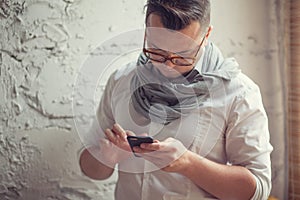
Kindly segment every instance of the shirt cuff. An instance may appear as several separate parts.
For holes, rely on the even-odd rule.
[[[253,175],[256,181],[256,189],[254,194],[251,199],[252,200],[266,200],[268,199],[268,195],[263,191],[263,186],[261,182],[257,176]]]

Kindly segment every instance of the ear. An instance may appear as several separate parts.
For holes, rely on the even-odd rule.
[[[206,46],[208,43],[208,39],[213,29],[213,27],[211,24],[208,28],[207,32],[205,36],[204,46]]]

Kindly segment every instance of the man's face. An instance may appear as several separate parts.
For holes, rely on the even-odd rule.
[[[186,58],[193,58],[196,54],[200,44],[204,36],[203,34],[201,35],[200,23],[198,21],[194,21],[189,25],[183,29],[178,31],[175,31],[164,28],[163,24],[161,22],[161,17],[155,14],[150,14],[148,18],[147,24],[146,35],[146,49],[150,48],[156,52],[167,57],[170,56],[178,56]],[[167,62],[162,63],[154,61],[151,61],[156,68],[165,76],[169,78],[174,78],[180,76],[185,73],[189,72],[196,65],[183,66],[177,65],[173,63],[169,60],[165,61]],[[196,58],[195,62],[196,64],[202,54],[203,46],[205,45],[202,45],[201,49],[200,49]]]

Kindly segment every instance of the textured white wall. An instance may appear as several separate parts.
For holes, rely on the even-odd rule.
[[[72,90],[81,65],[88,54],[100,43],[123,32],[143,27],[144,15],[142,11],[145,0],[100,1],[96,0],[83,1],[76,0],[0,0],[0,149],[0,199],[9,200],[22,199],[26,200],[45,199],[49,200],[84,199],[112,199],[116,175],[106,181],[92,181],[81,175],[78,164],[77,152],[81,144],[74,125],[72,109]],[[282,89],[280,73],[280,61],[278,56],[280,48],[277,38],[279,34],[278,27],[277,0],[255,0],[251,1],[243,0],[227,0],[225,1],[213,1],[212,12],[212,23],[215,27],[212,37],[227,56],[235,56],[241,65],[244,72],[252,78],[260,85],[264,101],[270,120],[270,129],[275,150],[272,156],[273,160],[274,188],[273,193],[283,199],[284,179],[284,152],[283,139],[284,132],[282,98]],[[106,52],[102,49],[104,54],[112,54],[115,52]],[[89,116],[85,116],[85,122],[89,122]]]

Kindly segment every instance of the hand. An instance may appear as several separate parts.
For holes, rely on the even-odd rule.
[[[113,129],[107,129],[105,130],[105,134],[107,138],[104,138],[100,140],[100,150],[99,154],[101,155],[100,158],[101,162],[108,165],[112,167],[116,164],[126,159],[130,156],[132,155],[130,146],[129,145],[127,141],[127,136],[132,136],[136,135],[133,132],[129,131],[125,131],[120,125],[116,124],[114,124],[112,128]]]
[[[188,164],[188,155],[190,151],[188,151],[185,147],[180,141],[173,138],[167,138],[166,140],[162,141],[154,140],[154,143],[150,144],[143,143],[140,147],[135,147],[134,150],[138,155],[142,157],[151,162],[162,169],[163,170],[169,172],[176,172],[181,173],[185,168]]]

